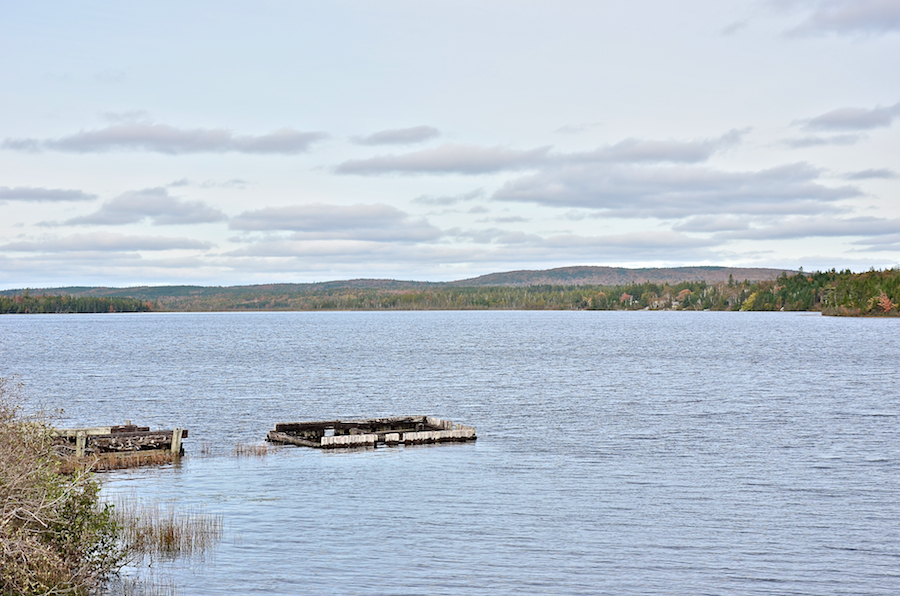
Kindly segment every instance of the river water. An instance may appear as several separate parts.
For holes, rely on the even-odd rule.
[[[189,428],[182,465],[103,474],[106,494],[124,493],[223,516],[226,536],[207,560],[172,564],[157,569],[185,595],[300,594],[410,595],[531,594],[900,594],[900,320],[835,318],[793,313],[579,312],[445,312],[26,315],[0,317],[0,376],[20,375],[33,399],[64,410],[57,423],[67,426],[137,423],[155,428]],[[262,458],[233,456],[236,443],[260,443],[277,421],[426,414],[474,425],[480,438],[475,443],[329,452],[285,446]]]

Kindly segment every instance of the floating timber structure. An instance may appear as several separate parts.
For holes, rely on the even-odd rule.
[[[53,434],[56,440],[58,450],[63,454],[81,457],[88,455],[98,455],[112,453],[125,454],[153,452],[166,452],[176,455],[184,455],[182,440],[188,437],[188,429],[177,428],[170,430],[157,430],[151,431],[149,427],[140,427],[129,423],[120,426],[98,427],[54,430]]]
[[[338,448],[375,447],[380,444],[391,445],[474,441],[477,437],[474,427],[452,422],[429,416],[406,416],[402,417],[284,423],[276,424],[274,430],[268,433],[267,438],[269,442],[327,449]]]

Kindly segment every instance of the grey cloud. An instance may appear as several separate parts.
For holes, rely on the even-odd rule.
[[[870,169],[849,173],[843,176],[844,179],[849,180],[885,179],[894,179],[899,176],[892,170],[884,168],[886,169]]]
[[[376,175],[389,173],[478,174],[563,166],[582,163],[693,163],[705,161],[713,154],[739,143],[746,130],[733,130],[717,138],[690,141],[626,139],[616,144],[599,148],[593,151],[552,154],[549,146],[524,151],[495,147],[448,144],[435,148],[399,155],[390,155],[358,160],[347,161],[337,166],[336,171],[342,174]]]
[[[0,144],[0,148],[18,151],[34,153],[40,151],[42,147],[41,141],[34,139],[17,139],[7,138]]]
[[[0,187],[0,201],[50,202],[69,202],[88,201],[96,199],[97,195],[85,193],[79,190],[65,189],[52,189],[40,187]]]
[[[345,161],[337,166],[336,172],[342,174],[375,175],[388,173],[481,174],[507,170],[519,170],[535,167],[544,161],[549,150],[549,146],[526,151],[512,150],[500,147],[483,147],[472,145],[445,144],[439,147],[400,155],[390,155],[358,160]]]
[[[181,129],[167,125],[127,121],[91,131],[85,131],[56,139],[5,139],[0,147],[22,151],[54,150],[81,153],[104,152],[115,150],[141,150],[173,155],[179,154],[236,152],[252,154],[296,154],[308,151],[311,144],[328,136],[319,132],[302,132],[289,128],[283,128],[264,135],[235,135],[227,129]]]
[[[436,128],[429,126],[417,126],[408,128],[383,130],[364,137],[355,139],[355,142],[362,145],[370,145],[411,144],[422,142],[440,136],[440,131]]]
[[[470,201],[484,196],[484,190],[480,188],[469,192],[456,195],[443,195],[439,196],[425,195],[420,196],[413,199],[414,202],[427,205],[448,206],[466,201]]]
[[[802,3],[809,6],[810,12],[804,21],[797,27],[789,31],[789,35],[800,36],[830,34],[849,35],[873,35],[889,33],[900,30],[900,3],[895,0],[814,0]]]
[[[363,204],[344,206],[314,203],[287,207],[272,207],[242,213],[231,220],[229,229],[245,231],[286,231],[295,232],[294,239],[348,239],[382,241],[417,242],[433,240],[441,236],[441,231],[424,220],[412,220],[408,214],[391,206],[382,204]]]
[[[843,135],[834,135],[826,137],[818,136],[808,136],[789,139],[783,141],[783,144],[792,148],[805,148],[817,146],[838,145],[852,145],[867,137],[861,134],[845,134]]]
[[[69,219],[63,223],[67,225],[116,225],[136,223],[149,218],[154,225],[174,225],[208,223],[220,221],[227,219],[223,212],[200,201],[187,201],[169,195],[166,188],[158,187],[127,192],[105,203],[94,213]]]
[[[77,234],[59,238],[14,242],[0,246],[0,251],[21,252],[61,252],[84,251],[136,251],[143,250],[154,251],[178,249],[205,249],[211,247],[211,243],[187,238],[175,238],[171,237],[127,235],[115,233],[92,233],[90,234]]]
[[[900,101],[899,103],[886,107],[876,107],[871,109],[850,107],[838,108],[805,121],[804,128],[808,130],[825,131],[866,130],[890,126],[894,118],[900,117]]]
[[[680,218],[698,215],[727,214],[806,214],[840,210],[832,202],[861,195],[861,191],[854,186],[828,187],[815,182],[822,171],[802,163],[752,172],[728,172],[695,166],[642,167],[634,166],[575,166],[523,177],[508,182],[493,195],[494,200],[538,203],[549,206],[594,209],[616,217],[641,217]]]
[[[719,237],[730,239],[772,240],[777,239],[790,239],[814,237],[871,236],[894,234],[900,229],[900,219],[888,219],[873,217],[840,218],[818,217],[797,217],[782,221],[775,225],[764,227],[754,227],[723,234]]]

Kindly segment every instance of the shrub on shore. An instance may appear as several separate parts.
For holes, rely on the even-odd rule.
[[[49,426],[45,421],[25,416],[21,409],[22,389],[20,384],[0,377],[0,595],[60,594],[86,594],[100,586],[123,562],[125,553],[119,539],[119,528],[112,515],[112,508],[99,502],[99,484],[88,471],[63,474],[53,452]]]

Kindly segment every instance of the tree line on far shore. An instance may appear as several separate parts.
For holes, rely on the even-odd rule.
[[[88,313],[143,312],[151,310],[152,305],[144,301],[131,298],[119,297],[103,297],[60,295],[40,295],[32,296],[29,291],[24,294],[16,296],[0,296],[0,314],[64,313]]]
[[[831,271],[809,273],[783,274],[775,280],[718,282],[686,281],[674,284],[646,282],[612,286],[574,285],[497,286],[474,287],[436,286],[399,289],[347,287],[332,287],[298,291],[279,289],[257,289],[184,295],[160,296],[150,303],[129,298],[59,297],[45,296],[32,297],[31,310],[26,310],[24,296],[0,297],[0,312],[56,312],[215,311],[446,310],[643,310],[784,311],[820,311],[827,315],[850,316],[897,316],[900,302],[900,272],[899,268],[859,273]]]
[[[900,269],[859,273],[830,271],[810,273],[785,274],[774,280],[750,282],[732,280],[715,283],[688,281],[672,284],[646,282],[614,286],[562,285],[468,287],[436,287],[412,289],[333,288],[302,292],[267,291],[158,298],[154,306],[157,310],[180,311],[232,311],[255,310],[307,311],[330,310],[622,310],[819,311],[831,315],[860,316],[897,316],[900,302]]]

